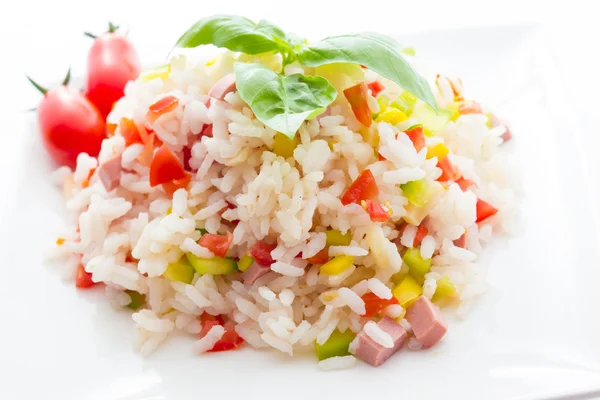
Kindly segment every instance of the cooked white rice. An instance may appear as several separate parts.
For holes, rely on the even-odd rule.
[[[402,131],[418,121],[411,119],[394,125],[384,122],[374,123],[369,132],[378,132],[379,144],[375,150],[360,134],[361,128],[342,94],[329,108],[326,115],[303,123],[293,155],[285,158],[272,152],[276,132],[259,122],[237,93],[229,93],[223,101],[209,100],[208,91],[219,78],[232,71],[232,63],[241,56],[226,52],[211,66],[179,55],[170,61],[169,78],[128,83],[125,97],[117,103],[108,120],[116,124],[123,118],[132,118],[140,129],[151,130],[181,158],[185,147],[191,151],[189,164],[194,176],[188,188],[176,191],[171,200],[160,186],[150,188],[147,166],[140,163],[141,144],[126,145],[118,127],[115,136],[105,139],[98,159],[81,154],[74,172],[61,168],[53,178],[62,185],[77,226],[64,235],[52,255],[61,259],[71,277],[80,261],[94,281],[106,284],[106,293],[114,307],[124,307],[132,300],[125,290],[136,291],[146,296],[143,308],[132,315],[136,330],[135,347],[146,356],[176,330],[199,337],[201,314],[219,315],[236,323],[235,330],[251,347],[269,347],[288,354],[326,341],[335,330],[363,331],[382,347],[393,347],[392,339],[372,321],[364,322],[365,304],[361,296],[370,291],[382,299],[392,298],[392,275],[405,272],[399,250],[414,245],[418,223],[403,224],[411,207],[398,185],[418,179],[434,182],[441,172],[425,149],[417,153],[409,137]],[[496,128],[488,128],[485,115],[463,114],[427,139],[427,145],[445,143],[452,153],[448,156],[464,177],[476,181],[476,186],[464,192],[455,184],[441,187],[425,208],[421,219],[429,231],[420,244],[420,256],[433,262],[424,282],[423,294],[430,298],[435,294],[437,280],[447,275],[455,287],[457,312],[462,316],[486,287],[479,267],[474,264],[483,244],[489,242],[493,232],[507,232],[515,220],[515,197],[507,161]],[[169,264],[178,261],[186,252],[205,259],[215,255],[198,244],[201,228],[213,234],[234,234],[228,257],[240,258],[260,239],[276,245],[270,272],[251,285],[243,285],[241,273],[217,276],[196,274],[191,284],[170,281],[163,276]],[[347,188],[367,167],[373,174],[380,190],[379,201],[392,212],[389,222],[372,222],[364,208],[357,204],[343,206],[340,200]],[[326,247],[326,230],[350,231],[351,244],[328,246],[328,256],[353,255],[354,263],[338,275],[327,276],[308,261]],[[119,186],[108,194],[95,173],[87,183],[90,171],[120,153],[123,172]],[[150,123],[145,115],[150,105],[168,94],[180,100],[175,109]],[[208,352],[225,332],[222,326],[215,326],[192,346],[196,353]],[[475,204],[478,197],[498,207],[499,213],[480,224],[476,224]],[[326,370],[352,367],[356,358],[349,356],[321,360],[319,367]],[[402,306],[393,303],[382,312],[410,329]],[[440,105],[453,102],[444,79],[436,93]],[[253,61],[277,67],[281,61],[276,55],[252,56]],[[370,71],[366,72],[386,85],[386,93],[401,93],[395,85]],[[369,108],[380,113],[378,101],[369,97]],[[453,245],[465,233],[467,249]],[[407,346],[414,351],[421,346],[411,337]],[[211,123],[213,137],[199,134]],[[388,161],[378,161],[377,152]]]

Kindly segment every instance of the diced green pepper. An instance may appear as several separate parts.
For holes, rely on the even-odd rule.
[[[202,228],[196,228],[195,230],[200,232],[202,236],[203,235],[204,235],[208,233],[208,231],[206,229]]]
[[[392,102],[390,106],[399,110],[403,112],[407,115],[411,115],[418,100],[416,97],[407,91],[404,91]]]
[[[137,310],[145,304],[146,296],[145,294],[142,294],[136,291],[130,290],[126,290],[125,292],[129,295],[131,300],[129,304],[127,304],[127,307],[134,311]]]
[[[409,275],[398,285],[392,290],[393,295],[395,296],[401,306],[404,307],[411,302],[419,297],[422,293],[422,287],[413,277]]]
[[[326,246],[348,246],[351,241],[351,234],[349,231],[343,234],[338,230],[329,230],[325,232],[326,236]]]
[[[315,340],[315,349],[318,360],[321,361],[332,357],[349,355],[349,346],[356,336],[353,332],[348,329],[343,333],[336,329],[333,332],[327,341],[320,346]]]
[[[418,122],[422,124],[429,129],[434,133],[443,129],[448,123],[450,121],[453,114],[451,111],[443,110],[439,110],[437,114],[430,106],[424,104],[412,112],[411,118],[417,119]]]
[[[238,270],[236,261],[230,258],[216,257],[207,259],[198,257],[191,253],[186,253],[187,259],[194,268],[198,274],[220,275],[232,273]]]
[[[456,292],[455,288],[451,281],[447,275],[445,275],[437,281],[437,285],[436,290],[431,301],[438,302],[447,298],[454,295]]]
[[[407,264],[409,268],[409,272],[414,278],[418,280],[422,280],[426,274],[430,271],[431,265],[431,259],[423,259],[420,252],[420,249],[416,248],[408,248],[403,257],[403,261]]]
[[[412,205],[419,207],[425,206],[431,197],[433,193],[428,182],[424,179],[419,179],[421,180],[411,181],[404,184],[400,185],[404,195]]]
[[[183,282],[189,284],[192,282],[194,275],[194,270],[193,266],[189,263],[186,257],[181,257],[178,261],[173,263],[169,263],[163,275],[167,279],[173,281],[178,281]]]
[[[254,258],[249,255],[250,254],[244,254],[246,255],[242,256],[238,263],[238,269],[243,272],[247,270],[254,262]]]

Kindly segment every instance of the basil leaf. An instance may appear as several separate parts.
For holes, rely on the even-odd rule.
[[[191,48],[209,44],[252,55],[276,50],[281,51],[282,47],[291,48],[287,43],[285,33],[278,27],[268,21],[262,20],[257,24],[248,18],[232,15],[216,15],[199,20],[180,37],[175,46],[182,48]]]
[[[315,111],[326,107],[335,100],[337,93],[327,80],[318,76],[308,76],[297,74],[286,76],[278,74],[261,64],[234,63],[234,67],[238,92],[243,100],[248,104],[258,119],[266,125],[292,138],[305,120]]]
[[[398,84],[401,87],[425,102],[435,109],[437,105],[430,87],[426,80],[418,74],[402,56],[400,50],[400,45],[389,37],[375,33],[368,32],[364,33],[334,36],[304,47],[296,53],[297,57],[302,65],[312,67],[341,62],[361,64]]]

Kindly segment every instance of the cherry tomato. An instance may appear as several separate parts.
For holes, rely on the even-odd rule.
[[[44,145],[51,156],[58,164],[74,168],[78,154],[83,152],[93,157],[97,156],[100,150],[101,144],[106,135],[105,124],[104,120],[94,105],[77,90],[66,86],[70,76],[70,72],[63,82],[63,85],[55,89],[47,90],[28,78],[31,82],[44,96],[37,109],[38,119]]]
[[[205,234],[201,237],[199,241],[199,245],[208,249],[217,256],[221,257],[225,257],[233,239],[231,232],[227,232],[227,235],[209,234]]]
[[[267,243],[263,241],[258,241],[249,251],[250,255],[260,264],[264,266],[269,266],[275,262],[272,257],[270,253],[276,248],[276,245],[272,245]]]
[[[76,287],[79,288],[88,288],[94,285],[95,282],[92,279],[92,274],[86,271],[85,270],[83,265],[79,264],[77,268],[75,283]]]
[[[163,183],[162,187],[166,194],[171,198],[177,190],[181,188],[187,189],[192,177],[191,173],[185,172],[185,177],[181,179],[175,179],[169,182]]]
[[[123,97],[125,85],[130,81],[137,78],[141,70],[140,59],[134,47],[128,38],[114,31],[118,28],[109,23],[109,32],[97,37],[87,33],[85,34],[94,38],[94,42],[88,54],[87,67],[88,67],[87,88],[86,96],[98,107],[104,119],[110,113],[116,101]]]
[[[376,222],[385,222],[389,220],[390,216],[386,210],[382,206],[379,202],[370,199],[366,201],[366,210],[370,217],[371,221]]]
[[[372,173],[369,169],[365,169],[361,174],[349,187],[344,194],[341,200],[343,205],[347,205],[351,203],[355,203],[359,204],[363,200],[371,199],[379,195],[379,190]]]
[[[174,180],[181,180],[187,178],[187,174],[182,164],[179,160],[166,145],[163,144],[154,154],[150,166],[149,179],[151,187],[170,182]]]
[[[370,292],[365,294],[361,297],[365,304],[366,313],[362,316],[366,318],[371,318],[382,311],[386,307],[393,304],[398,304],[398,301],[394,295],[389,299],[382,299],[378,297],[373,293]]]

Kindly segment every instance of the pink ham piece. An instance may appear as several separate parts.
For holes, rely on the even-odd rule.
[[[453,244],[457,247],[465,248],[466,250],[466,233],[464,233],[460,238],[453,241]]]
[[[270,266],[266,266],[262,265],[255,261],[247,270],[243,272],[242,277],[244,284],[251,285],[258,279],[266,274],[271,271]]]
[[[379,328],[391,336],[394,346],[391,348],[387,348],[376,342],[369,336],[368,336],[364,330],[359,333],[356,338],[357,343],[354,352],[356,356],[369,364],[376,367],[382,364],[402,347],[407,337],[407,331],[398,323],[388,317],[385,317],[376,324]]]
[[[100,180],[104,186],[107,192],[109,192],[114,189],[118,186],[120,182],[121,172],[121,154],[112,157],[112,158],[101,164],[97,171]]]
[[[508,141],[512,138],[512,134],[510,129],[508,125],[503,121],[499,118],[493,114],[491,114],[491,124],[492,128],[495,127],[502,126],[504,127],[506,131],[501,136],[504,142]]]
[[[233,92],[236,88],[235,75],[232,73],[225,76],[215,83],[208,93],[210,97],[220,100],[224,100],[224,98],[228,93]]]
[[[447,324],[439,308],[435,305],[425,296],[420,296],[413,304],[408,307],[405,317],[410,324],[417,340],[426,348],[431,347],[440,341],[447,331]]]

